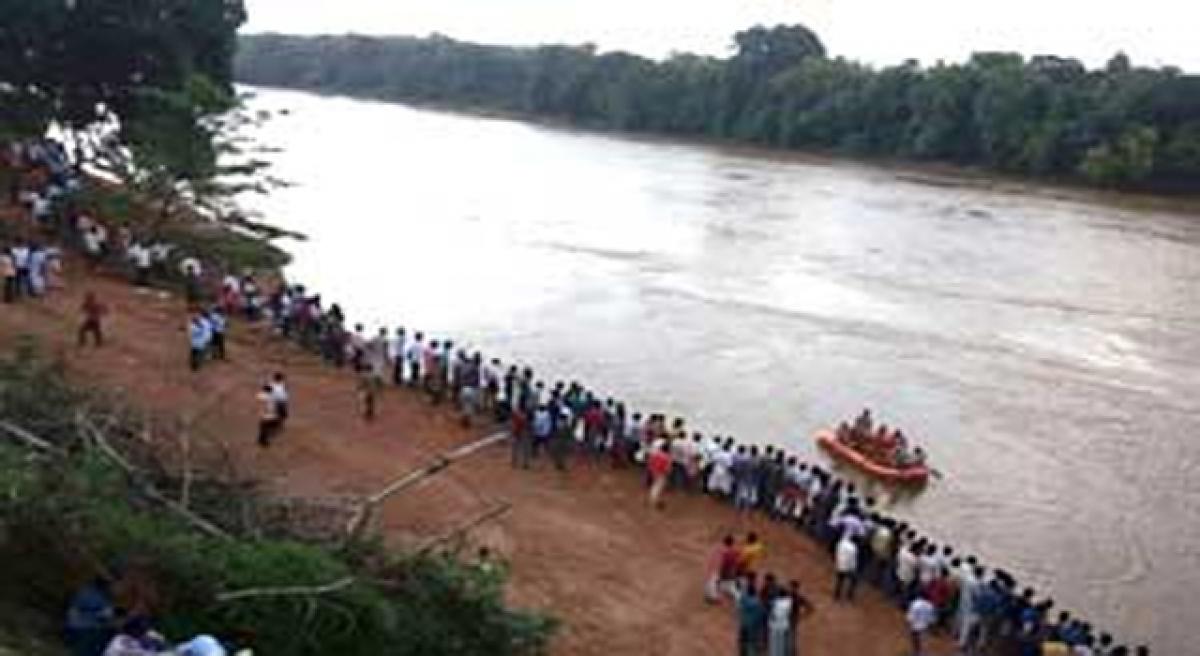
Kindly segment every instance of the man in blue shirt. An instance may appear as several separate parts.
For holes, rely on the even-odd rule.
[[[226,360],[225,347],[225,335],[227,327],[227,319],[219,307],[213,307],[205,317],[210,327],[211,333],[210,341],[211,339],[210,349],[214,360]]]
[[[212,328],[209,322],[202,313],[196,311],[189,324],[190,360],[191,371],[195,372],[199,370],[203,362],[204,356],[208,349],[212,338]]]

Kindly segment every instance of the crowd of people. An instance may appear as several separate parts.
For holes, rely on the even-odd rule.
[[[1074,656],[1144,656],[1148,648],[1130,649],[1084,619],[1057,609],[1053,600],[1024,585],[1003,569],[989,567],[884,512],[874,499],[825,468],[775,446],[739,443],[732,437],[696,432],[682,419],[637,411],[618,399],[593,392],[578,382],[544,380],[529,366],[501,361],[446,339],[401,327],[369,333],[362,324],[349,324],[342,308],[303,285],[259,278],[252,271],[202,277],[202,268],[217,265],[179,254],[168,244],[135,240],[123,229],[117,260],[132,268],[134,283],[146,284],[169,271],[168,261],[178,263],[191,313],[188,333],[192,371],[225,357],[225,336],[231,318],[268,323],[272,331],[336,366],[354,372],[363,420],[375,419],[378,396],[390,387],[420,392],[433,404],[448,404],[466,426],[479,421],[508,425],[513,468],[530,469],[543,456],[559,471],[579,462],[644,472],[650,506],[662,510],[671,494],[707,495],[732,505],[741,513],[758,512],[807,534],[827,548],[835,574],[830,593],[835,603],[852,603],[860,581],[877,587],[906,614],[916,655],[923,652],[925,635],[937,630],[953,637],[964,654],[984,654],[1006,647],[1025,654],[1070,654]],[[716,604],[724,595],[735,599],[740,654],[793,654],[799,641],[798,622],[814,608],[796,580],[788,583],[756,570],[764,547],[755,535],[738,546],[731,536],[721,544],[705,585],[705,597]],[[852,424],[839,427],[838,438],[897,466],[923,462],[923,452],[910,447],[902,432],[874,426],[868,410]],[[267,448],[288,417],[288,394],[283,374],[277,372],[256,391],[259,423],[256,443]],[[111,259],[106,234],[95,235],[102,222],[76,211],[74,238],[97,264]],[[100,311],[85,312],[89,333],[99,334]]]
[[[566,470],[575,462],[643,471],[651,508],[665,508],[669,494],[705,494],[729,503],[745,514],[757,511],[807,534],[827,547],[835,574],[830,593],[836,603],[852,603],[860,581],[877,587],[905,613],[915,654],[923,654],[928,634],[938,631],[952,637],[966,655],[1016,650],[1021,654],[1069,654],[1073,656],[1124,656],[1149,654],[1147,647],[1128,648],[1084,619],[1056,609],[1055,602],[1022,585],[1004,569],[988,568],[973,555],[964,555],[883,512],[874,498],[859,493],[856,484],[778,447],[736,443],[733,438],[692,432],[684,419],[630,410],[623,401],[600,395],[573,381],[543,381],[531,367],[502,362],[461,346],[400,327],[368,334],[362,325],[347,327],[343,309],[298,285],[284,286],[268,294],[259,316],[269,318],[276,332],[321,355],[331,366],[348,368],[369,384],[371,399],[389,386],[419,391],[433,404],[449,403],[465,422],[483,421],[507,424],[511,437],[511,466],[528,470],[543,456],[555,470]],[[723,543],[705,585],[705,597],[715,603],[725,594],[735,600],[740,654],[794,654],[799,642],[798,623],[814,609],[795,580],[786,584],[772,573],[758,574],[763,546],[752,534],[740,546],[730,537]],[[900,431],[873,430],[870,410],[864,410],[846,436],[860,445],[883,435],[896,464],[921,463],[924,453],[909,445]],[[270,407],[266,386],[262,400]]]

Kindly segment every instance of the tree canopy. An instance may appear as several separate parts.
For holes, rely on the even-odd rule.
[[[785,148],[832,150],[857,155],[897,157],[980,166],[1003,172],[1077,180],[1120,187],[1200,190],[1200,78],[1173,68],[1140,68],[1120,53],[1104,68],[1090,70],[1077,60],[1051,56],[1026,57],[1013,53],[979,53],[963,63],[922,66],[912,61],[881,68],[829,56],[817,35],[803,26],[757,26],[734,35],[734,53],[726,59],[679,53],[659,62],[624,52],[598,52],[594,46],[509,47],[477,45],[436,35],[425,38],[402,37],[249,35],[241,37],[236,63],[237,80],[250,84],[324,91],[391,100],[421,102],[547,116],[601,128],[729,138]]]
[[[0,0],[0,113],[0,137],[43,136],[52,125],[68,132],[90,157],[122,174],[154,175],[173,181],[207,179],[217,174],[219,117],[236,105],[232,83],[233,59],[237,44],[236,30],[246,18],[242,0]]]

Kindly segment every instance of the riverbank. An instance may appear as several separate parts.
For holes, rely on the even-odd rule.
[[[530,473],[512,471],[506,447],[487,450],[385,505],[381,519],[388,541],[413,546],[444,533],[498,501],[512,504],[511,513],[471,533],[472,540],[493,547],[512,563],[511,602],[549,612],[565,622],[554,652],[564,654],[691,654],[735,651],[731,609],[710,607],[702,601],[701,584],[711,550],[723,533],[757,530],[769,546],[764,569],[802,580],[818,611],[800,630],[807,654],[893,656],[907,643],[902,615],[872,590],[863,589],[855,605],[829,603],[832,575],[827,555],[806,536],[757,516],[739,518],[730,508],[703,497],[670,498],[666,514],[648,510],[637,475],[578,464],[564,475],[541,463]],[[0,341],[9,345],[20,335],[34,335],[66,363],[71,377],[118,392],[155,416],[173,417],[198,413],[193,439],[226,453],[239,470],[263,482],[269,492],[287,497],[344,498],[368,494],[428,458],[486,433],[488,428],[465,431],[452,413],[432,407],[412,391],[387,390],[381,400],[378,421],[370,425],[359,420],[353,378],[255,327],[235,323],[229,342],[230,363],[215,363],[195,375],[187,371],[185,321],[182,298],[138,290],[119,279],[87,276],[78,260],[67,259],[65,289],[44,299],[7,307],[0,315]],[[257,410],[252,396],[263,378],[275,369],[288,373],[294,412],[278,442],[265,452],[253,444]],[[94,291],[112,308],[105,348],[79,351],[74,345],[77,310],[85,291]],[[934,654],[952,653],[944,644]]]

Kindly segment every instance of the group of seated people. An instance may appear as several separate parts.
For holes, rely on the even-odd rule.
[[[250,656],[251,652],[238,646],[235,640],[221,641],[211,635],[199,635],[182,642],[172,642],[155,629],[150,615],[139,602],[127,606],[119,600],[122,580],[100,575],[80,588],[72,598],[67,608],[64,635],[71,656],[226,656],[233,653],[239,656]]]
[[[864,409],[852,424],[843,421],[837,428],[836,437],[838,441],[878,464],[902,470],[926,465],[926,454],[921,447],[912,445],[902,431],[890,428],[885,424],[875,426],[870,409]]]

